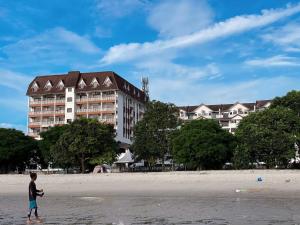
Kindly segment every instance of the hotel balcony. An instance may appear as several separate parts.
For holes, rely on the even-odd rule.
[[[47,110],[45,111],[33,111],[29,112],[29,116],[34,116],[49,115],[64,114],[65,112],[65,110],[59,110],[55,111]]]
[[[29,122],[29,127],[34,127],[47,126],[56,125],[65,124],[65,121],[32,121],[34,122]]]
[[[103,102],[110,101],[108,102],[114,101],[116,100],[116,96],[115,95],[112,95],[108,96],[97,96],[91,97],[93,96],[89,97],[85,96],[80,97],[76,97],[76,101],[77,103],[90,102]]]
[[[80,108],[75,111],[78,113],[94,113],[92,112],[101,113],[106,113],[104,112],[114,113],[116,109],[115,107],[99,107],[95,108],[81,108],[80,110]]]
[[[30,106],[33,106],[38,105],[36,106],[45,105],[52,105],[56,104],[57,105],[64,105],[65,103],[65,99],[45,99],[41,100],[30,100],[29,102]]]

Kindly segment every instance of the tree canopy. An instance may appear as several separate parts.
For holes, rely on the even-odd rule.
[[[157,159],[161,159],[164,166],[164,157],[169,150],[169,141],[171,133],[175,130],[179,123],[178,118],[178,110],[176,106],[172,104],[168,104],[157,101],[151,101],[146,104],[146,111],[142,120],[138,122],[134,129],[134,138],[132,148],[134,153],[138,156],[139,159],[145,159],[149,164],[154,164]]]
[[[107,158],[110,154],[110,157],[114,158],[116,153],[117,148],[117,144],[114,139],[115,133],[113,126],[106,124],[101,123],[96,120],[90,119],[81,118],[70,123],[66,128],[56,143],[51,149],[51,154],[55,161],[59,164],[65,167],[71,166],[75,165],[80,167],[83,174],[85,172],[86,166],[94,162],[95,163],[99,157],[105,157]]]
[[[300,91],[296,91],[295,90],[288,92],[285,96],[279,97],[277,97],[272,101],[271,108],[275,108],[279,106],[281,107],[285,107],[290,109],[296,112],[297,115],[300,116]]]
[[[52,146],[54,146],[60,137],[64,132],[67,129],[68,125],[65,125],[61,126],[56,126],[52,127],[46,131],[45,131],[40,134],[41,138],[41,139],[38,143],[41,153],[43,161],[43,164],[48,164],[49,162],[53,162],[53,159],[50,153],[50,150]]]
[[[267,163],[268,167],[281,166],[286,166],[289,160],[295,156],[295,142],[299,136],[300,126],[300,120],[293,110],[281,107],[277,107],[264,110],[259,112],[253,113],[248,116],[241,121],[237,129],[235,134],[238,140],[238,145],[234,155],[236,168],[248,168],[250,163],[261,161]]]
[[[182,128],[178,131],[174,135],[172,139],[173,149],[173,156],[177,164],[178,163],[183,164],[189,169],[221,169],[225,162],[229,161],[231,158],[235,143],[233,135],[226,131],[222,129],[218,123],[214,120],[205,120],[201,119],[199,120],[195,120],[188,122],[182,126]]]
[[[0,171],[4,172],[4,173],[18,169],[21,170],[25,169],[26,165],[29,165],[30,159],[38,160],[38,149],[36,141],[32,138],[28,136],[25,136],[23,132],[14,129],[10,129],[0,128]]]

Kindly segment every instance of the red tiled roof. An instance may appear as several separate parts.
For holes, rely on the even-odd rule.
[[[187,112],[191,112],[195,110],[197,107],[200,107],[198,106],[179,106],[178,108]]]
[[[67,74],[55,75],[37,76],[30,84],[27,90],[27,94],[28,96],[44,94],[59,94],[65,92],[65,88],[70,87],[75,87],[77,92],[83,91],[83,92],[87,91],[108,90],[119,90],[142,102],[146,101],[145,93],[133,85],[117,74],[111,71],[99,72],[95,72],[81,73],[78,71],[72,71]],[[48,92],[44,87],[48,80],[50,80],[53,86]],[[100,85],[95,88],[90,84],[95,77]],[[104,81],[108,76],[112,83],[109,87],[104,85]],[[82,78],[87,85],[81,89],[78,84]],[[32,85],[35,81],[38,84],[39,88],[36,92],[32,89]],[[57,85],[60,81],[61,79],[65,86],[63,89],[58,89]]]
[[[219,111],[219,109],[222,111],[227,110],[235,104],[220,104],[218,105],[207,105],[207,107],[211,109],[213,111]]]
[[[70,71],[66,77],[66,82],[65,86],[68,87],[76,87],[77,84],[79,80],[80,74],[80,72],[78,71]]]
[[[253,110],[254,110],[254,108],[256,104],[254,103],[240,103],[243,105],[247,107],[248,109]]]
[[[61,75],[54,75],[42,76],[38,76],[30,83],[27,91],[27,95],[37,95],[42,94],[55,93],[60,94],[65,92],[65,89],[59,89],[57,86],[61,79],[64,83],[66,86],[66,79],[67,75],[63,74]],[[50,80],[53,87],[48,91],[44,88],[48,80]],[[39,87],[37,91],[33,91],[31,87],[35,81]]]
[[[256,107],[259,108],[263,107],[268,103],[272,101],[270,100],[257,100],[256,103]]]

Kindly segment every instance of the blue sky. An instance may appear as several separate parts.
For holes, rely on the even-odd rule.
[[[150,80],[150,90],[151,98],[180,105],[188,105],[204,103],[222,103],[254,101],[258,99],[268,99],[285,94],[288,90],[300,88],[300,1],[270,0],[170,0],[161,1],[141,0],[53,0],[49,1],[31,0],[24,1],[20,0],[10,1],[0,0],[0,126],[26,130],[27,116],[27,100],[25,93],[29,83],[36,75],[64,73],[74,69],[84,72],[110,70],[115,71],[140,88],[140,76],[148,76]]]

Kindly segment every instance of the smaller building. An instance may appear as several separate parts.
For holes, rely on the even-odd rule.
[[[271,103],[271,100],[259,100],[254,103],[241,103],[237,102],[233,104],[229,104],[209,105],[202,104],[194,106],[185,106],[179,107],[179,115],[180,119],[184,120],[203,119],[216,119],[223,129],[227,130],[232,133],[234,133],[238,125],[243,118],[253,112],[263,110],[269,107]]]

